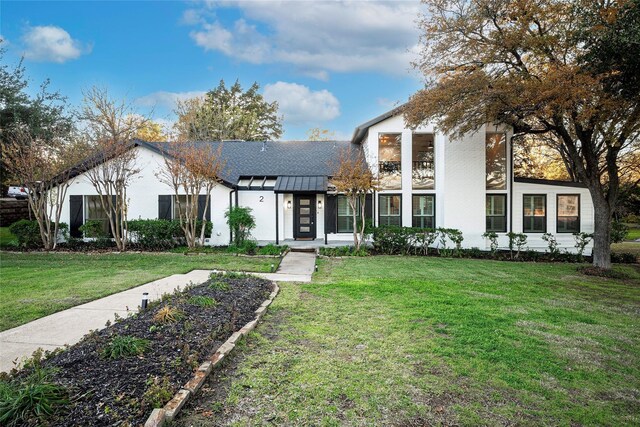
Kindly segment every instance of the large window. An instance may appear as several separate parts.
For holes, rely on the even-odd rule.
[[[502,194],[498,195],[486,195],[486,232],[506,232],[507,226],[507,222],[506,195]]]
[[[412,135],[412,187],[415,189],[433,189],[435,181],[434,141],[434,134],[421,134],[417,133]]]
[[[435,229],[435,195],[414,195],[412,198],[412,227]]]
[[[546,233],[546,195],[524,195],[523,200],[523,211],[524,215],[523,220],[523,231],[526,233]]]
[[[337,198],[337,229],[338,233],[342,233],[353,232],[353,211],[348,201],[346,196],[340,194]],[[357,201],[356,208],[359,215],[360,204],[358,199]]]
[[[506,135],[503,133],[486,133],[486,188],[492,190],[502,190],[506,189],[506,182],[507,178],[506,171]]]
[[[400,226],[402,225],[401,216],[401,195],[379,195],[379,225],[393,225]]]
[[[580,231],[580,217],[579,213],[580,207],[580,196],[576,194],[574,195],[557,195],[557,233],[572,233]]]
[[[399,133],[393,134],[379,134],[379,150],[378,154],[379,160],[379,171],[380,187],[383,189],[401,189],[401,143],[402,139]]]
[[[100,196],[96,195],[90,196],[85,196],[85,221],[97,221],[101,222],[102,226],[102,231],[105,236],[111,235],[110,228],[109,220],[107,214],[103,208],[100,200]]]

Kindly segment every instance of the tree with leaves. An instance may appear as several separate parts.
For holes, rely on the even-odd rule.
[[[332,173],[330,181],[335,188],[338,194],[343,194],[346,198],[352,213],[354,246],[356,250],[359,250],[364,240],[366,223],[365,218],[365,209],[366,195],[373,192],[377,189],[377,181],[367,164],[363,151],[353,147],[341,149],[336,163],[332,167]]]
[[[185,236],[187,246],[191,248],[205,244],[206,212],[211,201],[211,193],[220,181],[220,174],[224,166],[221,156],[221,145],[216,151],[209,144],[200,144],[196,142],[185,142],[175,141],[170,143],[167,154],[164,158],[164,166],[156,174],[160,181],[172,189],[178,213],[178,219]],[[202,194],[206,197],[202,211],[202,217],[198,216],[200,204],[199,199]],[[202,225],[198,232],[198,224]]]
[[[14,67],[10,67],[5,61],[6,49],[0,46],[0,144],[2,148],[0,155],[0,189],[4,195],[7,186],[14,180],[19,180],[19,177],[10,175],[9,165],[6,159],[6,151],[10,145],[22,142],[29,145],[31,141],[37,140],[39,144],[52,142],[72,131],[72,121],[66,110],[66,98],[58,93],[49,91],[49,80],[45,80],[40,86],[39,91],[32,97],[27,92],[29,82],[26,76],[26,70],[21,61]],[[28,129],[28,136],[23,132]]]
[[[278,139],[282,134],[282,119],[278,114],[278,106],[277,102],[268,103],[259,92],[260,86],[255,82],[248,90],[244,91],[237,80],[229,89],[222,79],[217,87],[206,93],[204,97],[178,102],[176,113],[178,117],[176,128],[178,135],[184,140],[198,140],[202,141],[213,140],[238,140],[253,141]]]
[[[78,117],[84,122],[85,136],[91,147],[92,153],[85,165],[87,169],[86,176],[98,194],[102,208],[109,222],[110,229],[118,250],[125,251],[128,243],[127,220],[128,203],[127,190],[140,171],[137,162],[137,151],[133,149],[131,142],[149,119],[136,113],[131,104],[125,100],[117,100],[111,97],[107,89],[94,87],[83,91],[83,104]]]
[[[512,126],[516,134],[550,134],[557,140],[572,172],[589,190],[595,207],[595,222],[593,262],[596,267],[611,268],[610,249],[611,220],[620,196],[620,158],[636,150],[640,128],[640,94],[637,83],[637,64],[640,47],[640,33],[637,29],[638,0],[426,0],[428,10],[420,22],[423,33],[420,60],[416,65],[427,77],[426,87],[413,95],[405,111],[405,119],[411,127],[434,119],[441,129],[455,137],[474,131],[488,123],[504,123]]]
[[[29,128],[15,129],[11,134],[11,140],[4,145],[5,156],[10,174],[27,188],[27,198],[29,206],[38,225],[43,246],[47,250],[55,249],[60,235],[61,215],[66,195],[71,183],[70,179],[78,162],[86,156],[86,146],[80,141],[69,137],[65,128],[61,130],[62,134],[57,137],[49,134],[46,139],[34,135]]]
[[[163,142],[169,140],[168,135],[165,134],[163,128],[161,124],[155,121],[151,120],[146,120],[142,119],[141,122],[142,122],[140,127],[136,133],[134,138],[140,139],[144,141],[151,142]]]
[[[306,132],[308,141],[335,141],[335,132],[317,127],[311,128]]]

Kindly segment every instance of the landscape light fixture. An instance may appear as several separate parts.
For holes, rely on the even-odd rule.
[[[149,300],[148,294],[149,296],[148,292],[144,292],[142,297],[141,308],[142,310],[146,310],[148,305],[148,298]]]

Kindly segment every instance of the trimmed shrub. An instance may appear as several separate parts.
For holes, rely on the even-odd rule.
[[[616,263],[633,264],[638,262],[638,258],[635,254],[631,253],[611,253],[611,262]]]
[[[369,254],[367,248],[363,246],[357,251],[354,246],[343,246],[341,247],[321,247],[319,251],[320,255],[332,257],[349,256],[368,256]]]
[[[229,245],[228,252],[233,253],[240,254],[255,255],[257,248],[257,243],[253,240],[244,240],[240,245],[234,244]]]
[[[99,220],[86,220],[84,224],[79,227],[79,232],[80,230],[85,238],[105,239],[109,237],[108,233],[105,232],[103,228],[103,222]]]
[[[39,226],[37,221],[23,219],[13,223],[9,227],[9,231],[15,236],[18,243],[18,246],[26,248],[37,248],[43,246]],[[68,224],[60,222],[58,227],[59,229],[59,237],[66,237],[68,233]],[[52,222],[51,226],[52,230],[54,226]]]
[[[287,245],[280,246],[278,245],[273,244],[269,244],[267,245],[262,247],[258,249],[257,253],[260,255],[279,255],[285,251],[288,247]]]
[[[128,229],[135,241],[135,246],[147,250],[158,250],[169,249],[184,244],[184,233],[180,225],[180,220],[149,219],[142,219],[128,221]],[[207,221],[205,225],[205,235],[210,236],[213,228],[211,222]],[[202,220],[197,220],[197,228],[199,231],[202,225]]]

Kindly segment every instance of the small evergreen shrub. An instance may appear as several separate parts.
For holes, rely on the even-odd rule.
[[[267,245],[262,247],[258,249],[257,253],[260,255],[279,255],[285,251],[288,247],[287,245],[280,246],[278,245],[273,244],[269,244]]]
[[[23,219],[13,223],[9,227],[9,231],[15,236],[19,246],[27,248],[34,248],[42,246],[42,240],[39,227],[38,222],[34,220],[29,220]]]
[[[236,247],[242,247],[243,243],[249,238],[251,230],[255,227],[255,219],[251,213],[253,209],[246,207],[235,206],[237,207],[232,207],[225,212],[225,216],[227,219],[227,223],[233,232],[233,240]]]
[[[221,280],[213,279],[212,277],[212,281],[208,286],[210,289],[220,291],[225,291],[229,290],[229,285],[228,283]]]
[[[125,357],[141,355],[146,351],[149,345],[149,341],[144,339],[134,337],[125,335],[116,335],[111,340],[103,349],[101,354],[104,358],[117,359]]]
[[[490,246],[491,252],[493,255],[497,251],[498,245],[498,234],[494,232],[485,232],[482,236],[490,241]]]
[[[132,236],[136,246],[145,250],[158,250],[169,249],[185,243],[184,231],[181,228],[179,220],[149,219],[142,219],[128,221],[128,229]],[[213,228],[211,221],[206,221],[205,226],[205,236],[210,236]],[[201,229],[203,223],[202,220],[197,220],[197,231]]]
[[[105,232],[103,228],[103,222],[99,220],[86,220],[79,228],[85,238],[104,239],[109,237],[108,233]]]
[[[590,233],[580,232],[573,233],[575,241],[575,246],[577,250],[577,254],[578,258],[582,261],[584,257],[583,256],[584,251],[587,245],[589,244],[593,237],[593,234]]]
[[[157,377],[153,377],[148,379],[146,383],[148,387],[142,397],[142,401],[143,405],[152,408],[162,408],[166,402],[168,402],[173,396],[172,387],[168,377],[164,377],[161,379]]]
[[[611,262],[616,263],[633,264],[638,262],[638,258],[635,254],[631,253],[611,253]]]
[[[627,236],[629,231],[629,227],[625,224],[614,220],[611,224],[611,228],[610,243],[620,243],[625,240]]]
[[[320,255],[331,257],[354,256],[368,256],[369,254],[367,248],[363,246],[357,251],[354,246],[343,246],[341,247],[321,247],[319,251]]]
[[[511,259],[514,259],[513,251],[516,250],[515,258],[518,258],[522,250],[525,246],[527,242],[527,234],[510,232],[506,234],[509,240],[508,246]]]
[[[547,242],[548,248],[548,252],[551,256],[552,258],[560,253],[558,246],[557,240],[553,234],[549,233],[544,233],[541,237],[543,241]]]

